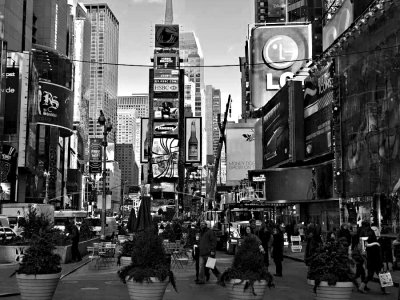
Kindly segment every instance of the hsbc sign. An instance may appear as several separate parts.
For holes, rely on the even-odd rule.
[[[154,92],[178,92],[179,89],[178,84],[159,84],[155,83],[154,86]]]

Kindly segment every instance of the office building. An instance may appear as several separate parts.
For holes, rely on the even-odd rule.
[[[119,22],[107,4],[85,4],[91,23],[91,44],[90,59],[92,62],[90,65],[90,73],[89,116],[90,120],[89,127],[89,135],[93,137],[102,137],[104,129],[98,125],[97,120],[100,114],[100,110],[102,110],[106,118],[109,118],[114,128],[108,135],[108,141],[113,140],[117,121],[117,110],[118,64],[119,27]]]
[[[133,186],[133,185],[137,186],[139,181],[139,170],[138,166],[135,161],[135,153],[133,144],[118,144],[117,142],[115,150],[115,159],[119,164],[121,171],[121,178],[122,182],[126,182],[126,186]]]
[[[207,147],[207,155],[213,155],[217,152],[219,141],[220,135],[220,131],[218,122],[221,117],[221,92],[219,89],[215,89],[212,85],[207,85],[206,88],[206,106],[205,104],[206,110],[205,117],[203,125],[205,127],[207,134],[207,139],[206,143]]]

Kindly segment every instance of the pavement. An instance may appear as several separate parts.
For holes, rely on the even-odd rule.
[[[80,263],[73,263],[62,265],[62,277],[58,285],[53,299],[59,300],[76,299],[94,300],[105,299],[129,299],[127,288],[119,279],[117,275],[118,267],[115,263],[100,269],[94,268],[93,262],[89,262],[88,257],[84,258]],[[283,277],[274,277],[275,287],[267,290],[263,299],[288,300],[312,299],[311,287],[307,285],[306,280],[307,268],[302,260],[302,253],[294,253],[285,248],[285,258],[283,264]],[[182,268],[173,269],[177,282],[178,292],[175,292],[171,285],[168,285],[163,300],[194,300],[211,299],[228,300],[228,295],[227,289],[216,284],[216,279],[212,274],[210,281],[204,285],[198,285],[194,283],[195,275],[195,268],[191,261]],[[17,267],[17,265],[0,265],[0,296],[8,300],[21,300],[16,282],[16,277],[8,277]],[[372,283],[368,285],[372,290],[367,294],[360,294],[354,288],[351,299],[356,300],[398,299],[398,289],[394,287],[388,288],[390,295],[385,296],[380,293],[379,285]],[[233,257],[222,252],[217,252],[217,267],[221,272],[231,265]],[[275,270],[273,263],[269,268],[272,274]]]

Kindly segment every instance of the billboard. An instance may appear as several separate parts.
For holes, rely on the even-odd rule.
[[[167,24],[156,24],[155,27],[155,48],[170,48],[179,49],[179,25]]]
[[[185,120],[185,161],[188,163],[201,163],[202,151],[202,122],[201,117],[186,117]]]
[[[4,116],[4,134],[16,134],[17,132],[18,111],[19,93],[19,68],[15,67],[7,67],[5,76],[6,80],[6,85],[3,91],[5,94],[5,109],[6,113]]]
[[[178,120],[179,118],[179,99],[155,99],[153,102],[154,120],[160,119],[162,120],[167,119]]]
[[[255,168],[255,144],[254,127],[245,126],[246,123],[241,124],[228,124],[226,131],[226,177],[227,183],[234,181],[239,181],[247,177],[247,171]],[[240,125],[240,127],[230,127],[234,125]]]
[[[39,81],[39,94],[37,106],[37,113],[34,118],[37,123],[54,126],[60,127],[68,130],[72,130],[73,120],[72,121],[73,111],[73,96],[71,90],[63,86],[56,84],[48,82],[43,81]]]
[[[178,178],[178,166],[179,140],[175,138],[157,138],[153,138],[152,155],[152,164],[153,178]]]
[[[176,55],[170,54],[168,56],[160,54],[156,54],[155,60],[156,64],[156,69],[176,69],[178,68],[179,58],[177,54]]]
[[[176,122],[160,121],[156,121],[155,123],[154,121],[154,126],[153,133],[154,137],[169,136],[177,136],[178,134],[178,123]]]
[[[141,148],[141,153],[140,157],[141,163],[145,163],[148,162],[148,155],[150,139],[149,132],[149,119],[147,118],[141,118],[141,132],[140,139],[141,145],[140,150]]]
[[[102,150],[103,152],[102,143],[102,139],[100,138],[92,138],[90,139],[89,158],[89,173],[101,173],[102,171]]]
[[[297,71],[306,65],[306,61],[311,58],[312,54],[311,41],[311,24],[306,25],[302,24],[297,24],[293,25],[272,25],[255,27],[251,30],[250,41],[250,77],[251,99],[254,108],[259,108],[266,104],[286,82],[287,78],[292,78]]]
[[[305,146],[305,159],[311,159],[331,152],[332,140],[332,128],[331,124],[332,114],[333,88],[333,84],[334,64],[331,62],[326,65],[326,67],[310,76],[305,80],[304,87],[304,124]]]
[[[332,19],[328,20],[326,24],[323,28],[323,35],[322,33],[323,41],[323,51],[330,47],[331,44],[351,25],[354,19],[353,0],[346,0],[342,2],[344,2],[337,12],[333,15]]]

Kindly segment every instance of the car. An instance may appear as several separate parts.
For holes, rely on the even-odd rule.
[[[17,236],[15,232],[9,227],[5,227],[4,226],[0,227],[0,240],[7,240],[7,241],[15,239]]]

